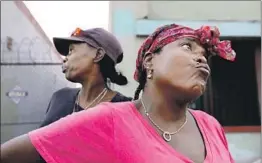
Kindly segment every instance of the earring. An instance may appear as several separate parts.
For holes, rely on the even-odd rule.
[[[148,79],[152,79],[152,76],[153,70],[149,70],[147,76]]]

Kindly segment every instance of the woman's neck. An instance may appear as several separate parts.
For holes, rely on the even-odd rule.
[[[86,102],[90,102],[96,98],[106,87],[106,85],[103,80],[97,81],[98,80],[94,81],[90,80],[91,81],[83,82],[82,84],[82,88],[80,92],[80,95],[81,99],[85,100]]]
[[[171,122],[180,121],[184,119],[186,114],[187,106],[189,104],[179,102],[176,98],[172,97],[169,95],[165,94],[165,92],[156,88],[151,85],[151,86],[145,88],[142,97],[143,102],[148,112],[153,116],[167,122]]]

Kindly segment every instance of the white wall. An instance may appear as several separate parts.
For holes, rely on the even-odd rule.
[[[151,1],[149,4],[149,15],[148,15],[150,19],[159,19],[182,20],[222,20],[247,21],[260,20],[260,1],[165,1],[163,4],[163,1]]]
[[[236,163],[250,163],[260,158],[261,148],[261,133],[227,133],[226,136],[229,144],[229,148],[231,152],[234,159],[235,159]]]
[[[54,91],[67,86],[72,87],[75,86],[66,80],[61,70],[61,65],[34,65],[1,65],[1,143],[13,137],[23,134],[38,127],[40,122],[43,120],[50,99]],[[59,57],[52,48],[50,43],[36,27],[36,22],[33,21],[33,17],[22,12],[23,8],[22,2],[6,1],[1,1],[1,63],[31,63],[36,62],[61,63]],[[15,103],[5,94],[17,86],[28,92],[28,96],[22,97],[19,103]],[[11,50],[8,50],[7,45],[7,37],[11,37],[13,40],[13,45]],[[20,4],[19,9],[16,3]]]
[[[50,45],[50,41],[48,42],[45,37],[43,37],[42,33],[36,29],[37,24],[32,17],[28,18],[18,7],[16,4],[22,4],[22,2],[6,1],[1,1],[1,45],[2,43],[1,50],[1,62],[16,62],[18,61],[17,57],[17,53],[20,53],[20,62],[32,62],[30,55],[35,62],[61,62],[60,57],[55,53],[54,49]],[[13,50],[8,52],[5,45],[7,37],[11,37],[14,41]],[[23,9],[23,5],[18,5],[22,7]]]

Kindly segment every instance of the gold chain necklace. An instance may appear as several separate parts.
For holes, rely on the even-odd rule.
[[[98,103],[104,98],[108,91],[107,87],[106,89],[105,87],[99,95],[98,93],[98,96],[89,104],[85,107],[84,106],[84,110],[85,110],[94,104],[95,101],[100,97],[102,97],[96,102]],[[80,99],[80,94],[79,96],[80,90],[77,96],[76,102],[75,103],[76,105],[73,110],[73,112],[76,112],[76,106],[80,106],[79,105]]]
[[[144,109],[146,115],[155,127],[156,127],[163,133],[162,135],[163,139],[167,142],[171,141],[172,137],[172,135],[176,134],[177,133],[186,125],[187,121],[187,115],[186,118],[185,122],[179,127],[181,128],[178,128],[175,132],[171,132],[165,131],[158,125],[156,124],[150,116],[145,106],[142,98],[141,97],[141,102]]]

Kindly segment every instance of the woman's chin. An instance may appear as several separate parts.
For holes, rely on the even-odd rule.
[[[72,82],[76,82],[75,77],[71,74],[67,72],[66,74],[65,72],[65,77],[68,81]]]
[[[198,98],[204,93],[206,86],[204,83],[196,83],[192,85],[192,84],[186,86],[184,85],[180,87],[176,87],[176,90],[179,95],[180,93],[180,98],[185,99],[187,101],[191,101],[189,102],[196,100]]]
[[[206,85],[201,83],[197,84],[192,87],[192,93],[196,95],[198,97],[202,95],[204,93]]]

